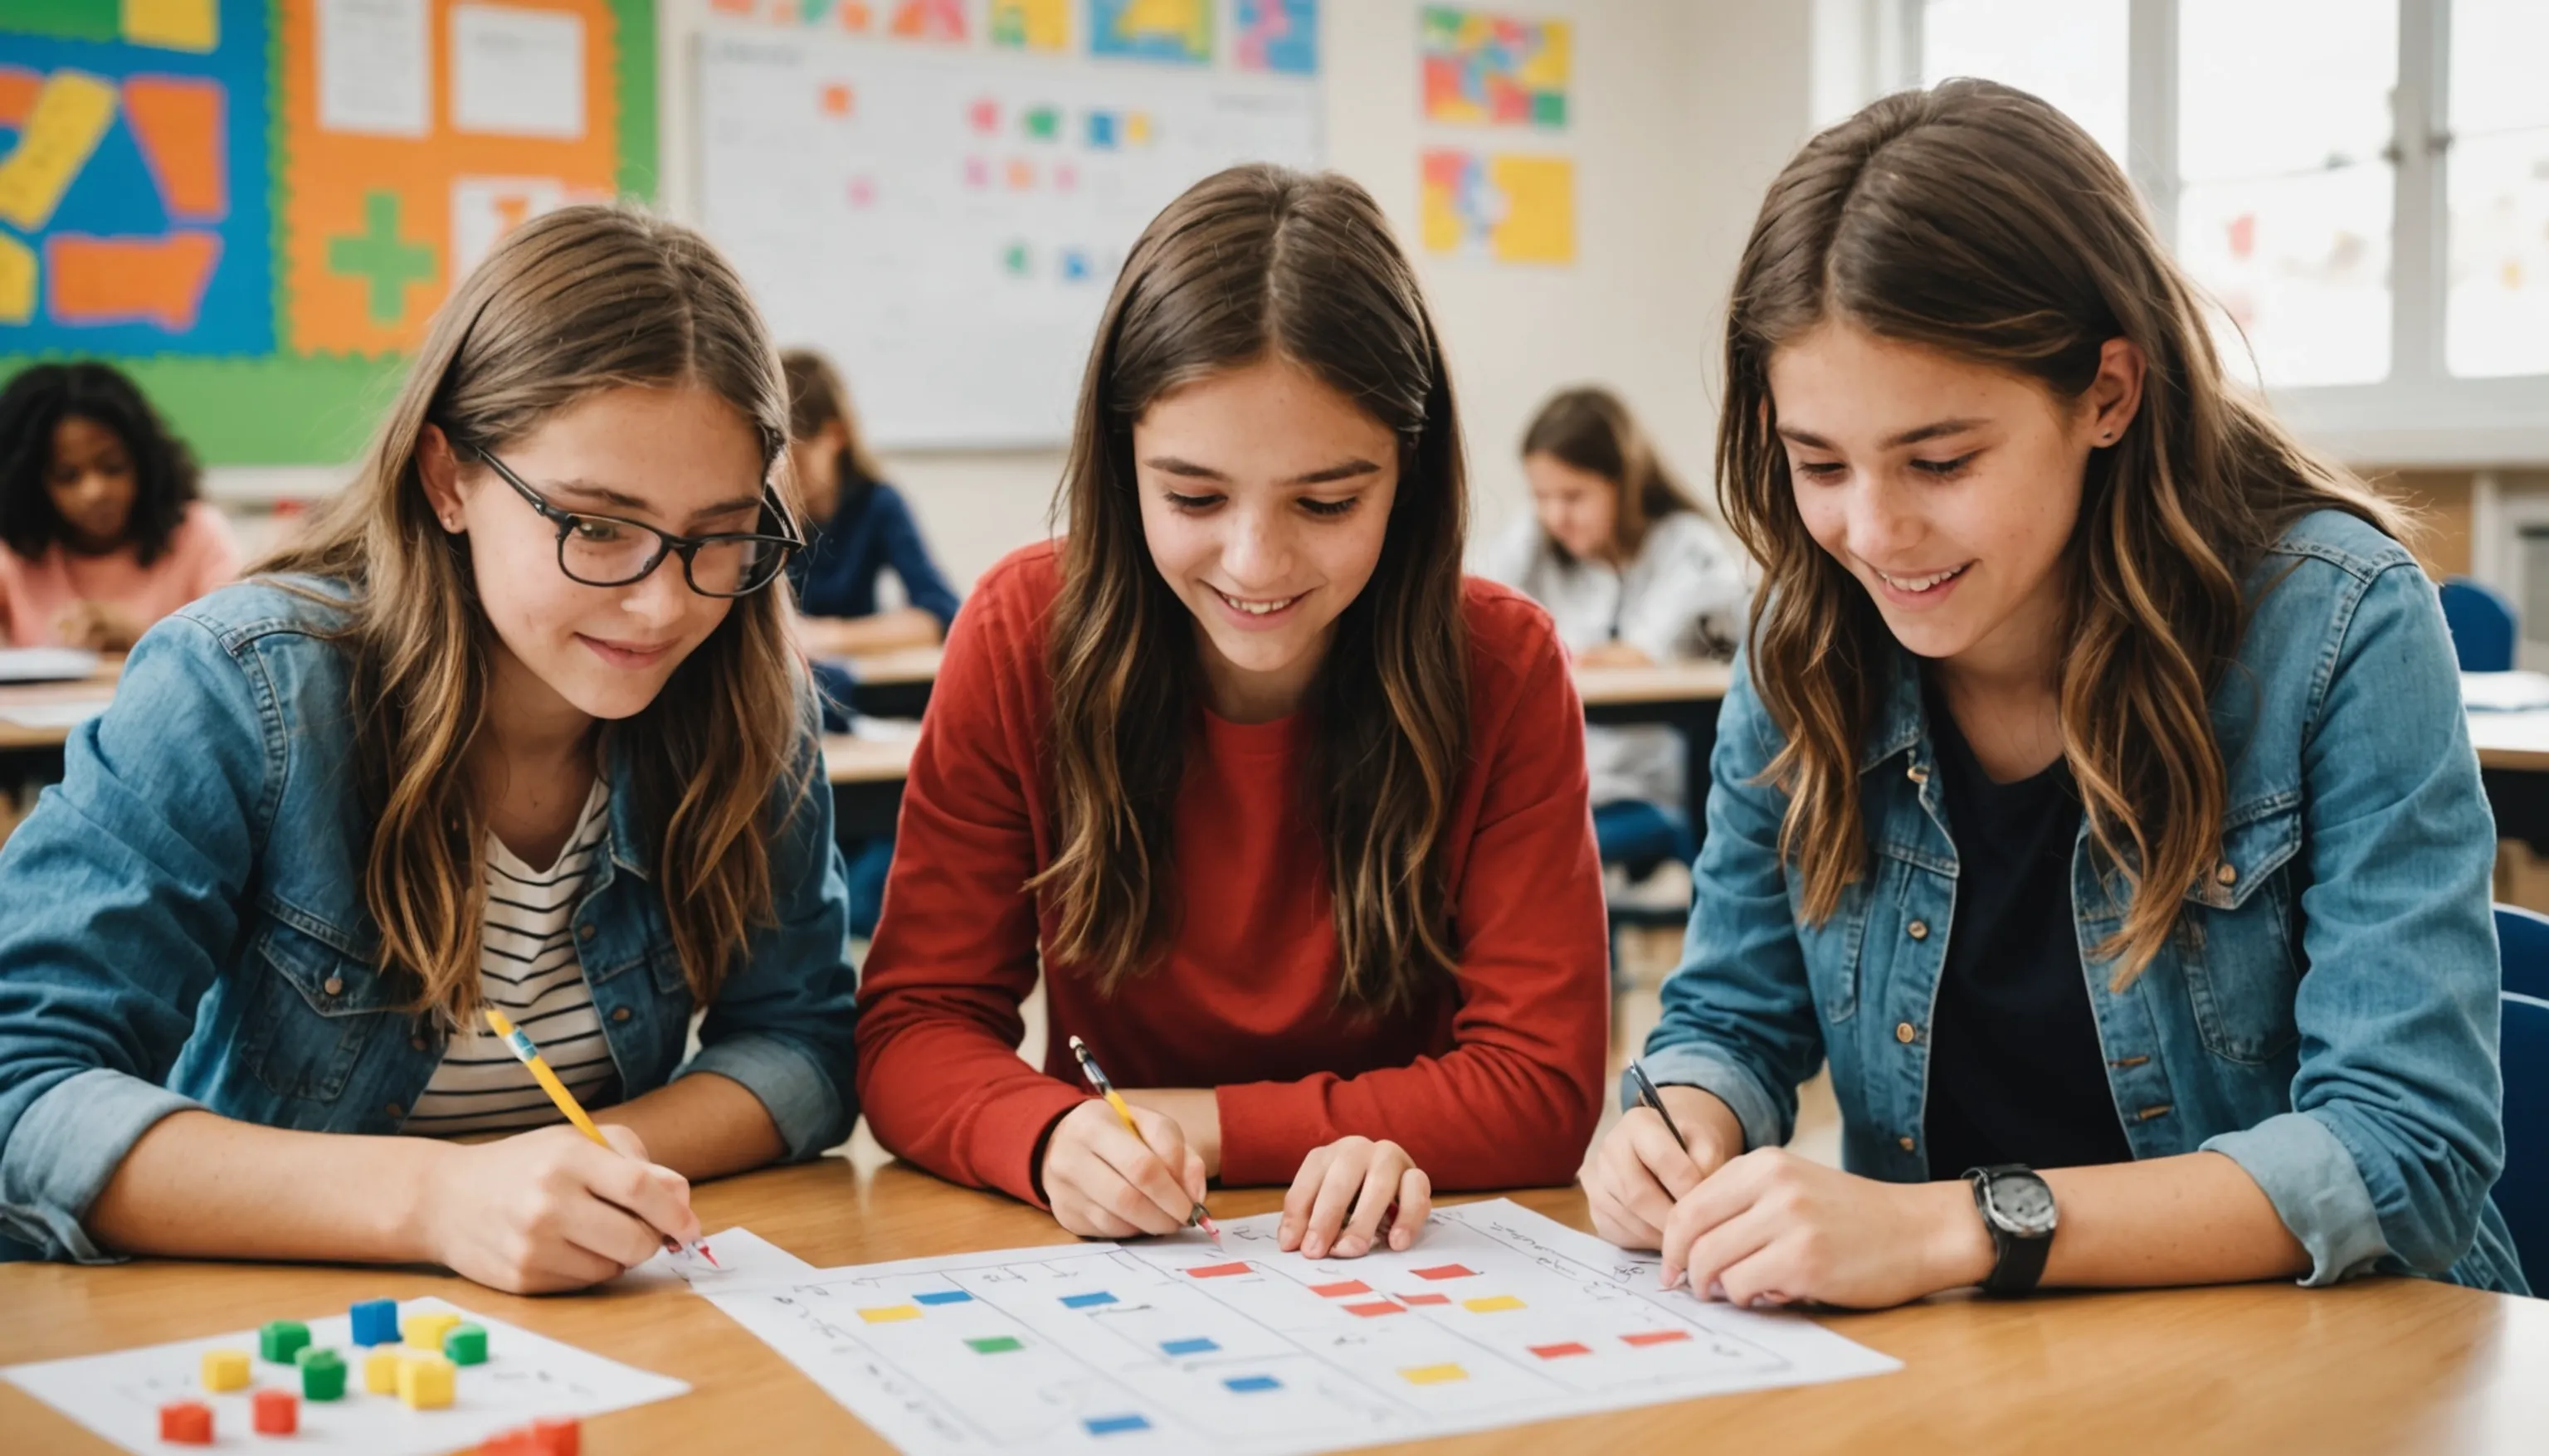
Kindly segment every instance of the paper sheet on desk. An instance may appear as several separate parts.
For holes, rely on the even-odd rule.
[[[1439,1210],[1414,1250],[1318,1261],[1274,1250],[1275,1214],[1225,1223],[1221,1249],[1196,1232],[1130,1246],[1096,1242],[919,1259],[694,1287],[789,1359],[872,1428],[914,1456],[1080,1451],[1100,1436],[1108,1449],[1284,1456],[1450,1434],[1717,1394],[1831,1381],[1897,1370],[1899,1363],[1791,1314],[1751,1313],[1657,1289],[1652,1257],[1628,1254],[1502,1199]]]
[[[0,708],[0,719],[23,729],[74,728],[103,712],[109,703],[104,699],[89,701],[56,701],[21,704]]]
[[[710,1294],[796,1278],[819,1272],[811,1265],[745,1228],[738,1227],[709,1234],[702,1241],[713,1252],[718,1268],[688,1264],[669,1253],[660,1253],[612,1282],[614,1288],[634,1288],[687,1285],[696,1293]]]
[[[97,653],[83,650],[38,647],[34,648],[0,648],[0,682],[36,682],[85,680],[98,672],[101,661]]]
[[[2524,711],[2549,709],[2549,676],[2536,672],[2514,671],[2490,673],[2464,673],[2460,675],[2465,708],[2472,711]]]

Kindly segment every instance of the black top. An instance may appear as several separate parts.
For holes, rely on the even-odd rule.
[[[1995,784],[1974,756],[1942,698],[1933,688],[1924,694],[1937,760],[1933,777],[1960,863],[1953,919],[1933,1018],[1925,1129],[1931,1177],[1953,1178],[1972,1168],[2013,1161],[2042,1168],[2124,1162],[2132,1159],[2111,1093],[2079,950],[2071,887],[2072,855],[2083,812],[2066,766],[2059,760],[2029,779]]]

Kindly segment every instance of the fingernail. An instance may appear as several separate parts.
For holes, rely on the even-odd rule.
[[[1308,1257],[1315,1259],[1323,1255],[1324,1243],[1318,1236],[1312,1235],[1304,1240],[1301,1251]]]
[[[1347,1257],[1356,1257],[1365,1252],[1367,1247],[1365,1240],[1358,1236],[1351,1235],[1341,1240],[1338,1249],[1339,1255]]]

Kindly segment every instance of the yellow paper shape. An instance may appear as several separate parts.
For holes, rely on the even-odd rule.
[[[398,1392],[400,1371],[406,1358],[394,1348],[373,1351],[365,1358],[363,1370],[364,1389],[372,1394],[393,1395]]]
[[[863,1320],[870,1323],[895,1322],[918,1319],[922,1312],[915,1306],[907,1305],[861,1309],[858,1313]]]
[[[0,164],[0,217],[23,231],[38,231],[47,223],[65,191],[111,126],[117,107],[115,88],[108,81],[88,73],[62,69],[47,78],[23,127],[16,148]]]
[[[1525,1308],[1525,1303],[1517,1297],[1508,1295],[1468,1299],[1463,1302],[1464,1308],[1474,1313],[1488,1314]]]
[[[1151,138],[1152,129],[1151,119],[1147,113],[1138,111],[1128,114],[1125,123],[1125,134],[1127,144],[1139,146],[1147,144]]]
[[[412,1354],[402,1359],[399,1370],[397,1392],[402,1402],[413,1410],[442,1409],[452,1404],[456,1372],[451,1361],[439,1355]]]
[[[206,1352],[202,1358],[201,1376],[204,1389],[213,1392],[226,1392],[245,1389],[250,1382],[250,1362],[247,1352],[231,1349],[214,1349]]]
[[[402,1323],[402,1336],[409,1349],[440,1354],[445,1333],[463,1321],[458,1314],[434,1313],[404,1316]]]
[[[39,273],[38,259],[33,249],[4,234],[0,234],[0,323],[27,324],[34,318]]]
[[[1499,261],[1571,264],[1575,257],[1573,166],[1569,158],[1500,154],[1489,159],[1489,177],[1506,204],[1503,218],[1493,230],[1492,252]]]
[[[994,45],[1051,52],[1065,51],[1069,46],[1069,8],[1065,0],[991,0],[990,32]]]
[[[1461,1382],[1468,1379],[1468,1373],[1457,1362],[1418,1367],[1402,1368],[1399,1373],[1408,1383],[1421,1386]]]
[[[218,44],[218,15],[215,0],[122,0],[122,35],[130,44],[198,52],[210,52]]]

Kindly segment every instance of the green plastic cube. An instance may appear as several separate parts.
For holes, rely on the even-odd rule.
[[[275,1320],[262,1325],[259,1336],[260,1355],[265,1362],[288,1365],[294,1363],[300,1352],[311,1344],[311,1335],[307,1324],[296,1320]]]
[[[443,1354],[457,1366],[470,1366],[485,1363],[488,1357],[488,1336],[485,1327],[472,1323],[461,1323],[447,1332],[443,1342]]]
[[[302,1349],[297,1356],[297,1364],[301,1375],[303,1399],[314,1402],[331,1402],[341,1399],[345,1392],[348,1370],[341,1356],[331,1348],[311,1346]]]

